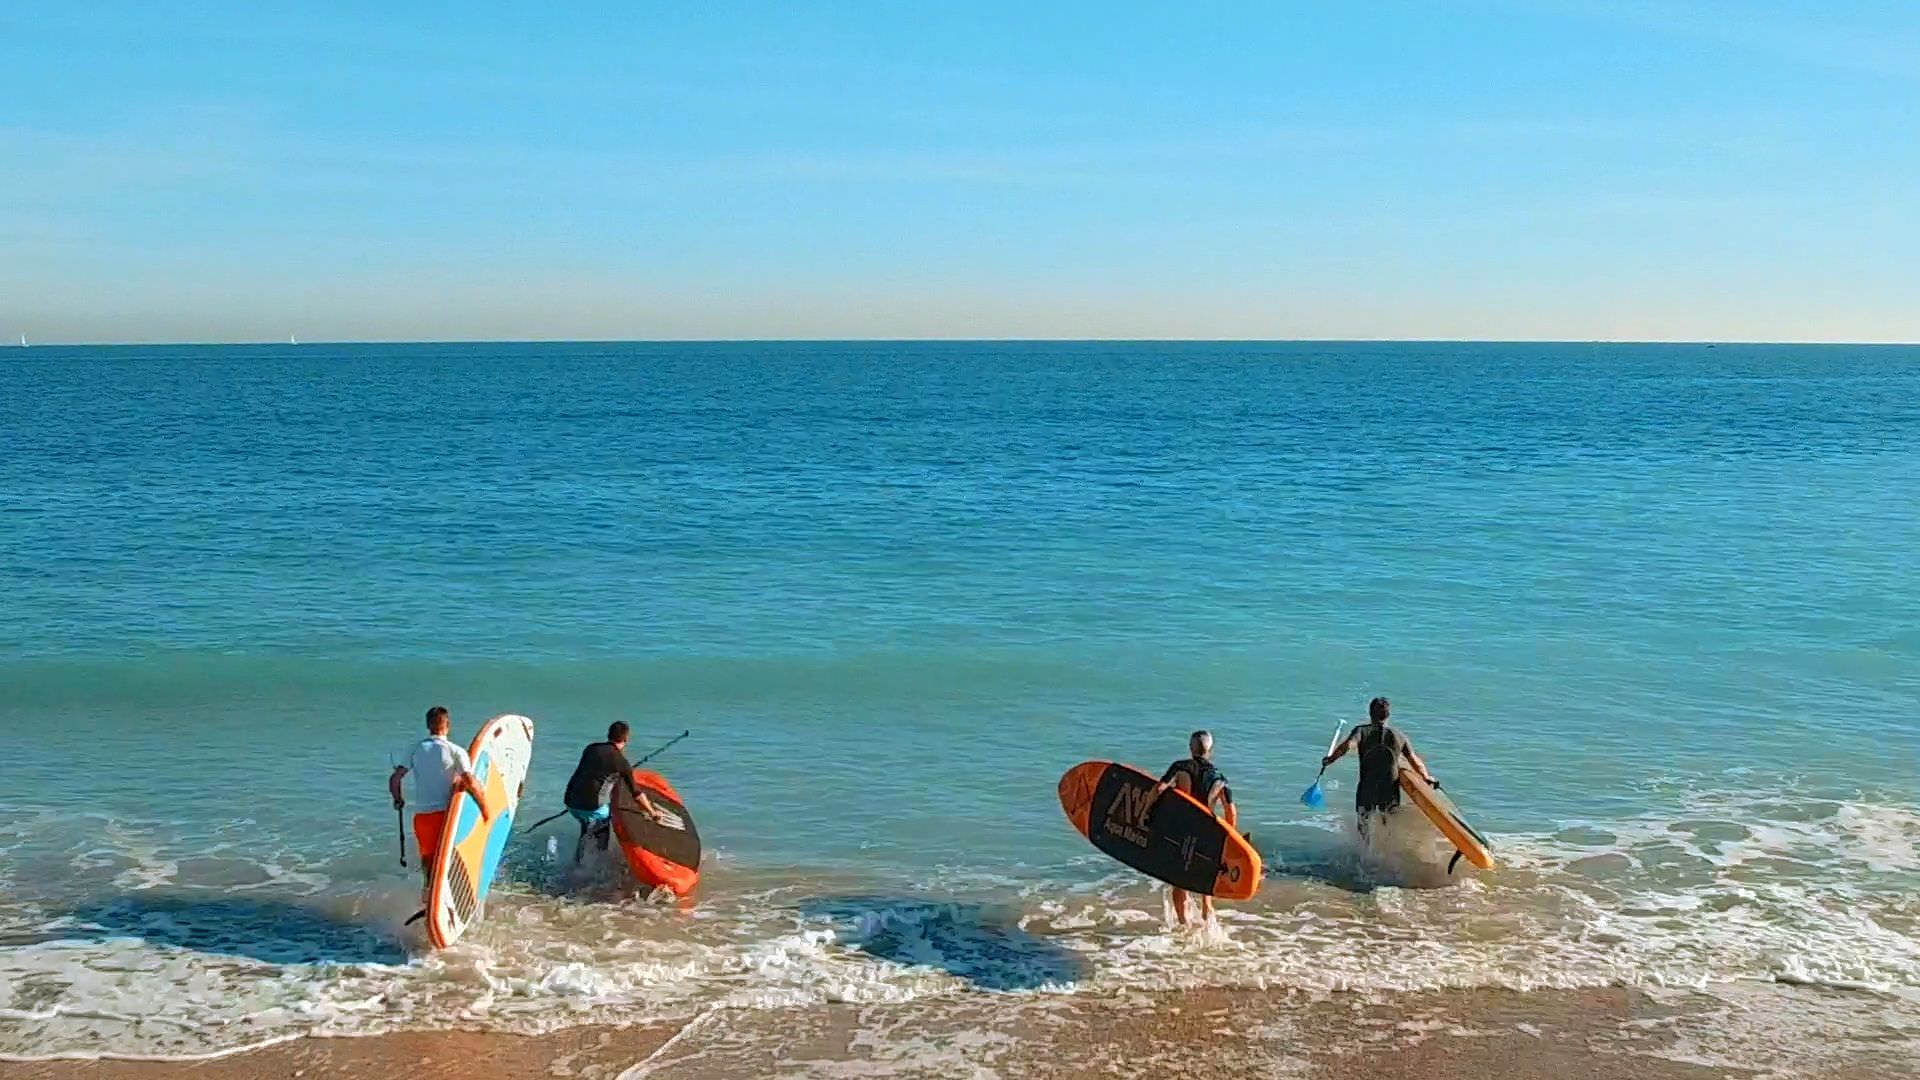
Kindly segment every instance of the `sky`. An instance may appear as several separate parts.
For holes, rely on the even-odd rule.
[[[11,0],[0,7],[0,342],[347,340],[791,338],[1098,338],[1920,341],[1920,3],[1531,0],[1289,3],[653,3],[245,4]]]

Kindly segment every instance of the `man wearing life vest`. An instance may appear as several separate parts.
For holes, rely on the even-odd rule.
[[[1208,730],[1192,732],[1189,742],[1190,758],[1174,762],[1154,789],[1152,798],[1155,802],[1171,788],[1176,788],[1190,795],[1223,819],[1229,827],[1237,828],[1237,811],[1224,775],[1212,763],[1213,737]],[[1183,926],[1188,924],[1187,904],[1189,893],[1175,887],[1170,894],[1177,922]],[[1202,919],[1210,922],[1214,916],[1213,896],[1204,894],[1200,896]]]
[[[1322,762],[1323,769],[1353,749],[1358,754],[1359,780],[1355,790],[1356,810],[1362,835],[1366,836],[1372,817],[1390,813],[1399,806],[1401,795],[1398,778],[1399,761],[1403,759],[1436,789],[1440,787],[1405,735],[1389,725],[1390,703],[1385,697],[1375,697],[1368,703],[1369,723],[1356,727]]]

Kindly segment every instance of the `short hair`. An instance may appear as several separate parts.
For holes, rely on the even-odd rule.
[[[1204,728],[1193,732],[1189,739],[1189,747],[1191,751],[1198,753],[1211,750],[1213,739],[1212,733]]]
[[[619,743],[625,740],[630,732],[630,727],[625,721],[615,721],[607,728],[607,741],[611,743]]]
[[[1385,721],[1390,716],[1390,701],[1384,697],[1375,697],[1369,702],[1368,711],[1370,720],[1377,722]]]
[[[427,710],[425,714],[425,722],[429,731],[433,731],[444,722],[450,726],[450,713],[446,706],[436,705]]]

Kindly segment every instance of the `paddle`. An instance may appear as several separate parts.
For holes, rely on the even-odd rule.
[[[391,795],[397,819],[397,832],[400,867],[407,868],[406,849],[406,833],[404,809],[404,802],[401,785],[401,770],[407,766],[397,759],[397,755],[390,751],[387,756],[394,772],[389,781]]]
[[[639,767],[690,735],[690,728],[631,764],[633,768]],[[530,834],[546,824],[567,815],[570,811],[564,810],[541,820],[526,829],[523,835]],[[627,780],[631,785],[631,777],[629,773]]]
[[[635,768],[642,765],[683,739],[690,735],[690,730],[685,730],[680,734],[632,764]]]
[[[1303,804],[1312,809],[1319,809],[1325,806],[1325,798],[1319,782],[1327,765],[1323,764],[1311,786],[1301,795],[1300,800]],[[1334,747],[1338,745],[1341,732],[1344,728],[1344,722],[1337,722],[1336,730],[1327,750],[1323,755],[1323,759],[1332,753]]]

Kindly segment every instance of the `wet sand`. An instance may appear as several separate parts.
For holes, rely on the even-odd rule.
[[[713,1010],[680,1022],[578,1028],[537,1036],[459,1031],[398,1033],[358,1038],[305,1038],[223,1058],[192,1062],[72,1061],[0,1064],[8,1080],[217,1080],[399,1076],[416,1080],[569,1077],[585,1080],[703,1080],[726,1077],[1089,1077],[1148,1076],[1363,1078],[1367,1080],[1609,1080],[1664,1080],[1753,1075],[1796,1075],[1851,1080],[1914,1075],[1913,1040],[1898,1032],[1813,1045],[1744,1034],[1723,999],[1698,995],[1662,1002],[1630,990],[1517,993],[1486,991],[1406,995],[1391,999],[1214,990],[1103,997],[1012,998],[981,994],[884,1005],[835,1005],[763,1010]],[[1766,1006],[1796,1013],[1857,1007],[1825,992],[1779,986],[1761,991]],[[1751,1003],[1735,1011],[1755,1020]]]

